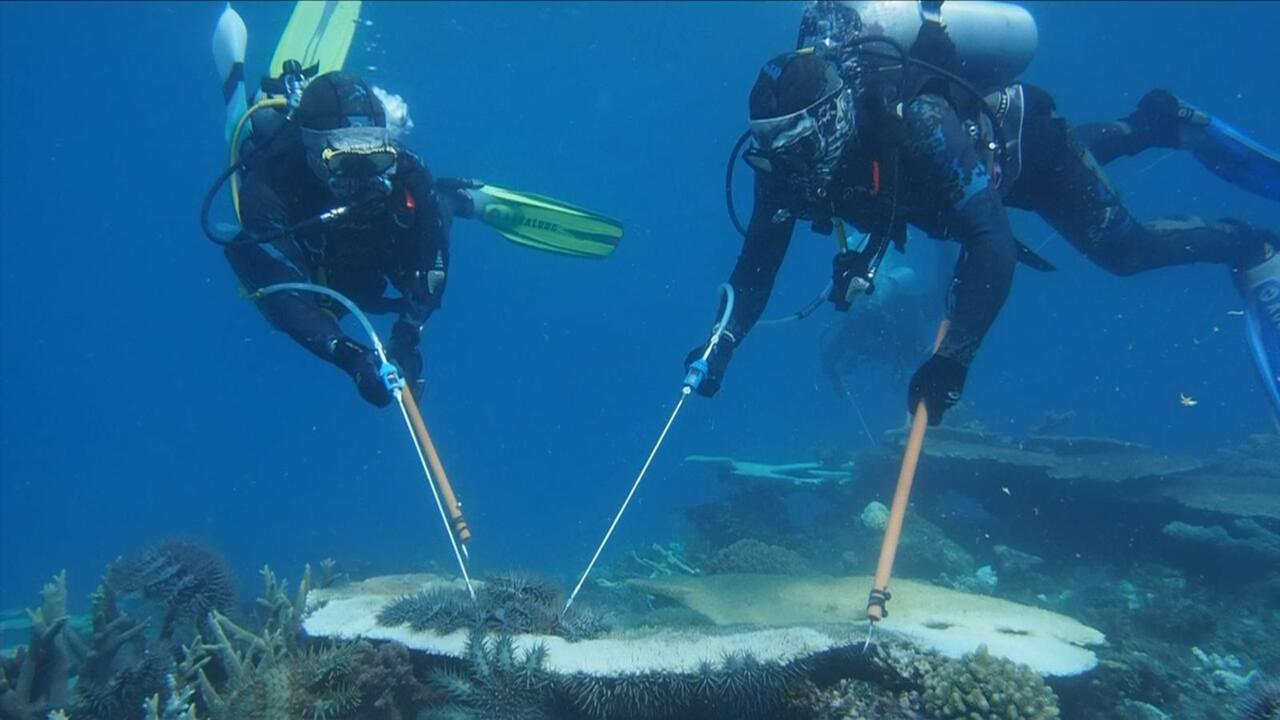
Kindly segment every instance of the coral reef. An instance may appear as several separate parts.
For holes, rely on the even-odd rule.
[[[1208,653],[1198,647],[1191,647],[1191,653],[1199,664],[1202,675],[1206,680],[1214,694],[1240,695],[1241,691],[1250,686],[1257,676],[1257,670],[1251,670],[1247,674],[1243,673],[1243,663],[1234,654],[1220,655],[1216,653]]]
[[[429,687],[442,698],[442,704],[428,709],[419,715],[419,720],[542,720],[548,716],[544,705],[551,688],[550,678],[543,667],[547,652],[544,646],[536,645],[522,654],[517,652],[510,635],[501,635],[489,641],[482,630],[473,629],[468,638],[462,669],[438,668],[429,675]]]
[[[925,579],[963,578],[973,576],[979,566],[973,555],[953,540],[936,524],[917,514],[913,514],[904,526],[898,550],[897,565],[900,573],[911,577]],[[866,572],[872,569],[883,537],[883,522],[887,520],[887,509],[881,514],[882,503],[874,502],[867,505],[862,512],[855,537],[850,538],[852,549],[843,553],[843,571],[853,573]]]
[[[717,551],[708,564],[708,571],[713,574],[744,573],[786,575],[798,575],[811,573],[811,569],[807,560],[792,550],[751,539],[743,539]]]
[[[853,464],[851,460],[827,453],[817,462],[809,462],[782,464],[772,464],[740,460],[729,457],[696,455],[686,457],[684,462],[708,465],[715,469],[721,479],[727,481],[762,481],[798,487],[848,483],[852,480]]]
[[[812,720],[922,720],[918,693],[911,691],[896,693],[887,692],[880,685],[862,680],[842,679],[832,687],[821,689],[808,682],[790,701],[785,717],[806,717]]]
[[[978,717],[987,720],[1052,720],[1059,717],[1057,698],[1039,675],[1025,667],[990,655],[984,646],[959,660],[945,663],[924,678],[923,705],[929,715],[937,720],[971,720]]]
[[[741,487],[724,498],[696,506],[686,511],[686,515],[697,533],[698,539],[709,548],[725,547],[741,539],[754,539],[770,544],[787,547],[793,545],[792,539],[798,539],[804,535],[792,517],[780,485],[771,484]]]
[[[649,672],[607,677],[586,673],[577,673],[557,680],[557,694],[577,713],[592,720],[654,720],[676,717],[751,719],[769,717],[786,703],[789,694],[802,676],[798,667],[774,662],[763,662],[748,654],[735,653],[726,656],[717,664],[706,662],[690,673]]]
[[[477,627],[500,634],[523,634],[532,633],[558,636],[576,640],[599,636],[609,628],[603,616],[586,607],[575,607],[566,613],[561,613],[563,599],[558,586],[544,579],[521,573],[507,573],[478,584],[477,596],[474,601],[462,590],[451,588],[434,588],[398,598],[378,612],[377,620],[380,625],[391,627],[407,625],[416,632],[431,631],[446,635],[460,629]]]
[[[163,611],[164,617],[160,632],[161,638],[170,639],[179,623],[204,618],[210,611],[227,612],[234,604],[236,595],[234,576],[228,565],[210,549],[189,541],[171,540],[160,544],[137,558],[119,560],[109,569],[105,583],[118,593],[137,593]]]
[[[925,458],[956,474],[999,475],[1002,468],[1018,468],[1027,475],[1059,480],[1086,480],[1094,482],[1117,482],[1160,477],[1193,471],[1203,467],[1203,463],[1193,458],[1168,456],[1136,443],[1106,438],[1037,436],[1019,440],[977,427],[942,426],[931,430],[923,451]],[[884,458],[892,463],[899,459],[900,448],[905,445],[906,431],[902,430],[887,434],[893,446]]]
[[[865,529],[877,532],[883,532],[887,525],[890,514],[888,507],[877,501],[872,501],[866,505],[860,514],[860,521]]]
[[[1218,526],[1200,526],[1177,521],[1166,524],[1162,530],[1165,535],[1212,551],[1229,555],[1233,562],[1255,565],[1259,563],[1272,566],[1280,566],[1280,534],[1267,529],[1254,520],[1243,518],[1235,521],[1231,530]]]
[[[1005,545],[997,544],[992,549],[996,559],[996,563],[999,570],[1013,575],[1025,573],[1035,569],[1042,565],[1044,561],[1041,557],[1020,551]]]

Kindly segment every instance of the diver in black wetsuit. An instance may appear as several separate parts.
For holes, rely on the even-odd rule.
[[[421,386],[422,361],[419,346],[423,325],[441,302],[449,260],[449,234],[453,216],[470,217],[473,204],[464,190],[441,192],[422,160],[392,139],[383,105],[359,77],[334,71],[312,79],[301,96],[294,120],[254,135],[271,136],[246,174],[240,197],[243,237],[227,245],[226,255],[239,279],[251,291],[276,283],[303,282],[325,285],[349,297],[366,313],[397,313],[387,346],[388,356],[415,394]],[[313,293],[280,292],[262,297],[258,304],[269,322],[311,352],[351,375],[363,399],[381,408],[394,398],[380,373],[381,360],[373,350],[345,334],[338,323],[345,308]],[[306,223],[339,205],[351,209],[335,223]],[[384,297],[389,284],[399,295]],[[274,236],[270,242],[252,241]]]
[[[955,50],[942,26],[923,27],[911,51],[866,37],[853,3],[816,3],[806,10],[798,51],[777,57],[763,67],[750,96],[750,133],[756,144],[743,155],[756,172],[755,204],[740,257],[729,281],[737,296],[735,310],[707,359],[708,372],[696,390],[707,397],[716,394],[733,352],[761,315],[798,219],[809,219],[821,233],[843,219],[869,235],[872,244],[903,243],[908,223],[935,237],[959,241],[962,250],[950,289],[949,330],[937,351],[913,374],[907,400],[910,411],[923,400],[932,425],[959,400],[972,360],[1008,295],[1016,262],[1043,263],[1014,239],[1005,209],[1009,206],[1035,211],[1095,263],[1122,276],[1174,264],[1213,262],[1241,272],[1264,264],[1280,245],[1277,234],[1236,221],[1209,222],[1196,218],[1140,223],[1129,214],[1098,163],[1150,147],[1179,147],[1180,125],[1196,119],[1168,93],[1153,93],[1124,121],[1082,127],[1078,131],[1097,151],[1097,158],[1056,113],[1051,95],[1039,88],[1014,84],[985,97],[954,74],[936,73],[937,67],[955,66]],[[844,305],[869,287],[878,257],[850,252],[836,256],[831,300]],[[879,58],[890,57],[897,71],[870,62],[872,43]],[[707,351],[705,342],[690,352],[686,366]],[[923,57],[928,66],[904,61],[906,56]]]

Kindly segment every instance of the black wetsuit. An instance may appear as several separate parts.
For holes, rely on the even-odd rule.
[[[241,282],[250,290],[281,282],[307,282],[327,286],[353,300],[364,312],[399,314],[388,347],[395,361],[412,381],[421,363],[417,350],[421,329],[431,313],[440,306],[449,259],[449,231],[457,201],[451,196],[437,196],[430,172],[416,156],[401,148],[389,195],[372,201],[337,222],[289,235],[269,244],[236,243],[227,248],[226,255]],[[259,237],[276,233],[342,204],[309,169],[300,143],[286,142],[255,172],[250,170],[239,196],[243,227]],[[270,323],[322,359],[342,366],[333,353],[335,340],[345,338],[338,321],[346,312],[340,305],[314,293],[284,292],[265,296],[258,304]],[[387,297],[388,286],[399,294]]]
[[[1213,223],[1195,218],[1139,223],[1129,214],[1096,159],[1056,113],[1052,98],[1043,90],[1026,85],[1026,112],[1022,137],[1022,174],[999,189],[954,107],[939,95],[922,94],[907,105],[903,114],[905,137],[899,144],[896,187],[876,187],[873,163],[884,157],[884,148],[860,128],[858,139],[847,149],[828,192],[831,213],[864,231],[883,231],[894,223],[907,222],[936,237],[956,240],[963,246],[951,286],[950,328],[938,354],[968,367],[1009,293],[1018,251],[1005,208],[1009,206],[1036,211],[1069,242],[1102,267],[1122,275],[1177,264],[1209,261],[1237,267],[1261,259],[1265,236],[1246,225],[1232,221]],[[757,174],[754,209],[743,248],[730,280],[738,296],[730,329],[739,342],[760,318],[792,236],[797,215],[813,214],[813,208],[800,205],[791,189],[764,174]],[[1096,147],[1103,162],[1150,147],[1152,140],[1134,133],[1118,122],[1081,127],[1081,136]]]

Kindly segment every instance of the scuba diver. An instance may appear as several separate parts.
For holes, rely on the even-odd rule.
[[[1191,149],[1202,162],[1240,186],[1273,198],[1280,184],[1280,158],[1165,91],[1152,92],[1127,119],[1069,130],[1046,90],[1013,82],[1034,54],[1036,26],[1024,8],[997,2],[896,2],[819,0],[805,7],[797,49],[766,62],[749,95],[749,126],[729,162],[748,139],[754,142],[742,155],[755,172],[754,206],[741,253],[728,283],[737,299],[728,322],[686,357],[686,367],[701,358],[707,368],[695,390],[708,398],[718,391],[733,353],[760,318],[799,219],[810,221],[816,233],[836,233],[841,247],[834,260],[830,298],[840,310],[876,287],[876,271],[890,245],[902,249],[909,224],[936,238],[958,241],[961,251],[949,289],[948,330],[931,356],[913,373],[906,397],[910,413],[923,401],[931,425],[959,401],[972,361],[1008,296],[1017,262],[1045,271],[1053,267],[1015,240],[1006,207],[1035,211],[1075,247],[1102,268],[1122,276],[1173,265],[1206,262],[1227,267],[1248,301],[1255,355],[1279,413],[1277,365],[1280,356],[1280,236],[1237,220],[1165,219],[1142,224],[1130,214],[1099,164],[1152,147]],[[862,249],[851,247],[844,234],[843,221],[867,235]]]
[[[293,121],[271,129],[255,128],[255,136],[268,136],[270,145],[246,172],[239,200],[243,232],[256,236],[279,236],[272,242],[231,242],[224,252],[239,279],[250,290],[285,282],[314,282],[338,290],[367,312],[397,314],[387,345],[387,354],[411,388],[421,383],[422,360],[419,345],[424,324],[441,302],[449,264],[449,232],[454,215],[471,216],[474,205],[464,189],[441,193],[421,159],[393,141],[382,102],[360,78],[340,71],[314,77],[302,92]],[[314,294],[278,293],[263,298],[257,303],[269,322],[315,355],[348,373],[364,400],[382,408],[394,399],[380,372],[382,363],[373,349],[349,337],[340,326],[342,307]],[[290,227],[345,203],[351,203],[347,219],[288,233]],[[383,298],[388,283],[400,293],[398,299]]]
[[[227,260],[268,321],[314,355],[342,370],[351,378],[362,398],[380,408],[392,403],[394,384],[403,380],[417,397],[421,392],[423,359],[419,348],[425,323],[440,306],[449,274],[452,219],[477,218],[517,244],[579,257],[602,257],[613,251],[623,232],[617,222],[541,196],[522,194],[470,180],[434,178],[422,160],[400,141],[405,108],[394,107],[393,123],[383,100],[397,100],[354,75],[335,70],[308,78],[298,63],[287,63],[281,78],[263,80],[264,95],[288,97],[266,112],[249,111],[253,133],[243,142],[242,161],[234,162],[206,196],[202,219],[206,235],[224,247]],[[348,308],[316,292],[260,292],[263,288],[284,283],[301,283],[328,288],[353,301],[363,313],[396,315],[385,349],[392,368],[385,366],[377,351],[346,334],[339,324]],[[233,175],[244,180],[234,197],[241,222],[241,231],[232,240],[219,237],[209,226],[209,207],[220,186]]]

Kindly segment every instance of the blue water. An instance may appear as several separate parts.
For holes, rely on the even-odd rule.
[[[200,198],[225,161],[222,102],[208,43],[222,4],[1,4],[0,9],[0,328],[0,607],[34,603],[41,581],[65,566],[76,598],[90,592],[106,562],[174,534],[198,538],[222,550],[251,588],[264,562],[295,578],[303,563],[333,556],[359,573],[450,566],[447,543],[399,416],[364,405],[345,376],[298,349],[237,295],[233,273],[196,224]],[[477,570],[523,566],[567,577],[584,564],[678,396],[684,354],[711,326],[716,286],[729,275],[740,245],[723,209],[724,157],[745,123],[746,96],[761,62],[793,45],[800,7],[792,3],[532,4],[367,4],[348,67],[408,100],[417,127],[409,141],[437,175],[466,175],[567,199],[625,220],[628,236],[607,262],[574,261],[514,247],[474,223],[457,225],[449,293],[425,335],[428,392],[423,409],[472,523]],[[1050,409],[1077,411],[1070,429],[1199,454],[1272,427],[1243,342],[1239,300],[1219,267],[1177,268],[1122,280],[1096,269],[1033,217],[1015,214],[1016,231],[1061,268],[1054,276],[1019,271],[1013,294],[970,375],[965,416],[1009,433],[1022,433]],[[1049,87],[1069,120],[1124,116],[1148,88],[1165,85],[1273,147],[1280,144],[1274,76],[1280,5],[1243,3],[1034,3],[1041,48],[1025,79]],[[718,491],[709,473],[680,465],[687,453],[720,453],[780,460],[807,458],[822,444],[866,442],[846,401],[833,395],[818,369],[818,334],[834,315],[827,307],[808,321],[756,332],[740,349],[718,398],[694,401],[680,418],[615,543],[668,538],[680,524],[679,508]],[[1190,158],[1157,150],[1113,165],[1113,177],[1139,217],[1190,211],[1280,226],[1280,209],[1212,178]],[[768,316],[794,311],[821,288],[829,270],[831,240],[803,232],[793,245]],[[875,367],[856,383],[859,403],[874,432],[902,423],[904,389]],[[291,7],[283,3],[237,5],[250,30],[249,77],[259,74]],[[738,200],[748,203],[747,172],[742,169]],[[1180,392],[1200,400],[1194,409],[1180,406]]]

